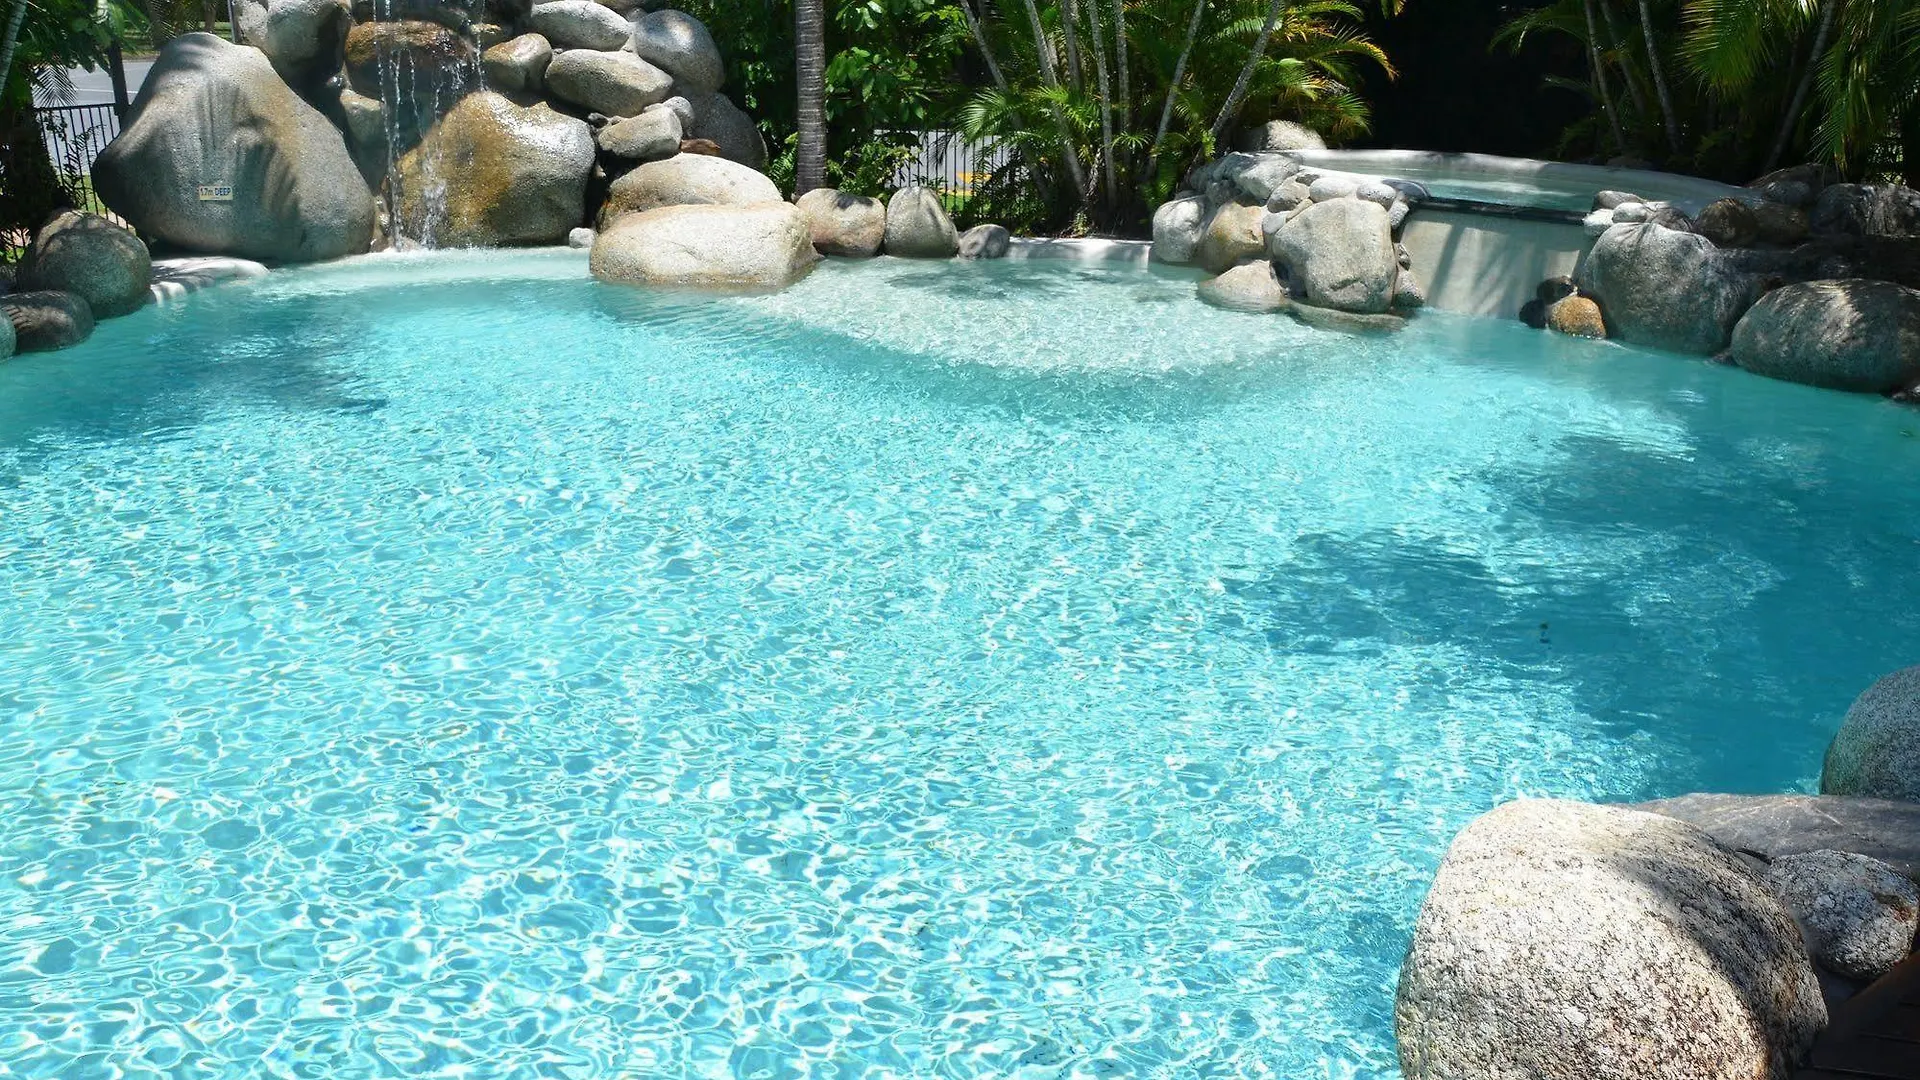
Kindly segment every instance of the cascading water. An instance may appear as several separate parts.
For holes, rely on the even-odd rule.
[[[373,20],[388,27],[377,32],[375,51],[387,153],[381,203],[390,245],[396,248],[434,246],[446,223],[448,164],[422,145],[435,123],[467,94],[480,87],[478,51],[464,4],[412,0],[372,0]]]

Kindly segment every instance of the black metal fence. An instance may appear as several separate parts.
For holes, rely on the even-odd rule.
[[[120,131],[119,118],[112,104],[84,104],[36,108],[35,112],[51,159],[63,176],[76,180],[90,177],[93,161]]]
[[[25,246],[32,228],[54,207],[69,203],[112,216],[93,191],[92,170],[96,157],[119,132],[119,115],[111,103],[38,107],[25,112],[26,123],[17,137],[0,147],[0,219],[0,263],[12,261]]]

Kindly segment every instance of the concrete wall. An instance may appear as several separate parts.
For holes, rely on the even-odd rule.
[[[1426,289],[1430,307],[1445,311],[1513,319],[1544,278],[1575,274],[1591,244],[1581,226],[1423,208],[1412,213],[1401,237],[1412,258],[1414,271]]]

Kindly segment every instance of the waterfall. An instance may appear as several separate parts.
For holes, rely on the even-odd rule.
[[[480,86],[478,51],[468,18],[456,19],[464,29],[455,31],[439,20],[420,19],[421,0],[373,0],[373,21],[395,26],[377,39],[375,49],[386,140],[386,165],[382,196],[390,244],[396,248],[433,246],[446,225],[448,164],[432,153],[415,154],[411,174],[402,166],[408,154],[425,139],[435,124],[463,97]],[[462,44],[449,55],[437,55],[439,40],[410,40],[398,28],[408,22],[415,26],[430,26]],[[440,5],[451,9],[457,5],[442,0]]]

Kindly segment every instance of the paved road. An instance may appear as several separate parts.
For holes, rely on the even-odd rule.
[[[62,104],[111,104],[113,100],[111,80],[106,69],[102,67],[90,72],[79,68],[68,68],[67,72],[75,91],[70,101],[58,102],[36,94],[36,103],[42,106]],[[152,65],[150,60],[127,60],[125,64],[129,98],[137,94]]]

